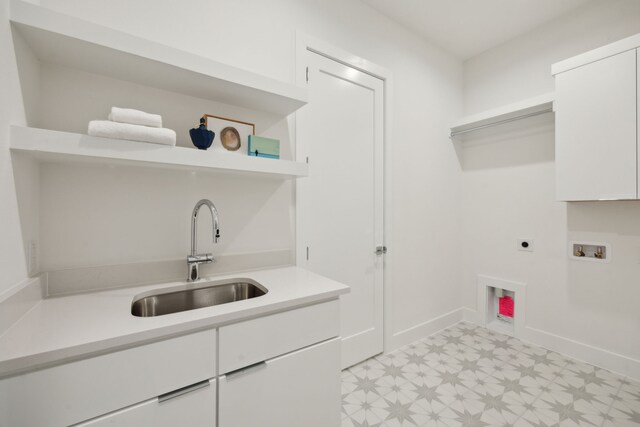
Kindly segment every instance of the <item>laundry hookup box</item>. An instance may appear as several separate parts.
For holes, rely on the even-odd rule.
[[[248,155],[251,156],[275,159],[280,159],[280,140],[274,139],[258,136],[252,135],[248,135]]]

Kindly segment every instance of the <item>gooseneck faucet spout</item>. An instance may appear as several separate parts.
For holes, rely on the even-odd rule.
[[[219,227],[219,221],[218,212],[214,204],[210,200],[206,199],[203,199],[197,202],[193,210],[191,224],[191,256],[196,256],[197,250],[197,220],[199,211],[202,206],[207,206],[210,211],[212,217],[213,223],[213,243],[217,243],[220,236]]]
[[[211,263],[215,261],[212,254],[197,254],[197,220],[200,209],[202,206],[206,206],[211,213],[213,225],[213,242],[217,243],[220,236],[219,227],[219,221],[218,212],[214,204],[209,199],[202,199],[196,203],[192,213],[191,222],[191,254],[187,257],[188,269],[189,269],[187,281],[191,282],[199,279],[199,264],[207,263]]]

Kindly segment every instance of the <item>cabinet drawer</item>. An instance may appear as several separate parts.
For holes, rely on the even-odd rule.
[[[219,373],[222,374],[302,348],[339,335],[339,303],[337,299],[331,301],[271,315],[219,328]]]
[[[156,398],[92,420],[76,425],[76,427],[107,427],[111,426],[124,427],[174,427],[178,426],[201,427],[211,427],[215,425],[216,403],[215,396],[215,380],[211,379],[204,387],[172,399],[161,402]]]
[[[341,394],[340,389],[340,340],[336,338],[268,361],[252,368],[219,378],[219,427],[274,427],[293,426],[316,427],[336,427],[340,425]]]
[[[214,330],[208,330],[94,357],[13,377],[0,381],[0,425],[25,427],[64,426],[82,421],[144,401],[203,380],[215,377],[216,338]]]

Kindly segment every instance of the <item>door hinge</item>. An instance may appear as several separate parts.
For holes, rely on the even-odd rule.
[[[375,251],[376,255],[382,255],[387,253],[387,248],[388,247],[380,245],[382,246],[376,246]]]
[[[309,248],[307,245],[306,250],[306,259],[308,262],[309,258]]]
[[[306,159],[306,163],[309,164],[309,158],[307,155]]]
[[[307,65],[306,70],[306,81],[308,84],[309,80],[309,68]]]

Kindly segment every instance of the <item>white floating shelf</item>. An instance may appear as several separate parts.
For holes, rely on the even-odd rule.
[[[552,111],[555,93],[549,93],[543,95],[528,99],[462,118],[451,126],[451,137],[476,130],[540,114]]]
[[[218,172],[247,174],[284,179],[308,176],[308,164],[291,161],[251,157],[242,155],[198,150],[194,148],[173,147],[155,144],[110,139],[72,133],[17,126],[10,126],[10,150],[28,153],[40,161],[69,162],[98,162],[102,164],[116,164],[207,172]]]
[[[21,34],[39,59],[44,62],[49,62],[115,78],[214,101],[287,116],[307,103],[307,89],[276,80],[187,52],[89,22],[20,0],[11,0],[9,15],[13,28]]]

